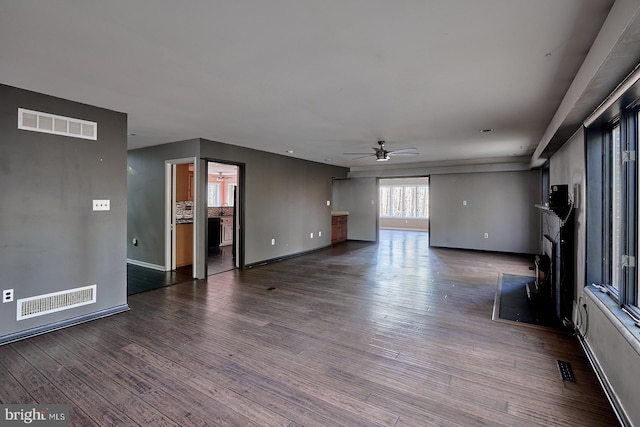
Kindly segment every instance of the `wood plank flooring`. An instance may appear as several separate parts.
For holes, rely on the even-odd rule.
[[[492,308],[499,273],[529,275],[530,259],[513,255],[429,248],[426,233],[386,231],[378,244],[350,242],[289,260],[242,271],[237,270],[130,296],[131,311],[0,347],[0,403],[63,403],[71,406],[71,425],[290,426],[614,426],[618,423],[575,337],[561,330],[528,327],[491,321]],[[557,359],[571,362],[577,383],[562,382],[556,364]]]

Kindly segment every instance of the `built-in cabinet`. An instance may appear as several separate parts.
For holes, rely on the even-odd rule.
[[[334,244],[346,241],[348,229],[347,225],[348,221],[348,215],[332,215],[331,226],[331,243]]]
[[[234,232],[233,221],[233,217],[221,217],[221,239],[220,244],[221,246],[230,245],[233,243]]]
[[[176,226],[176,267],[181,267],[193,264],[193,223],[178,223]]]
[[[194,183],[193,164],[176,164],[176,201],[193,201],[194,187]]]

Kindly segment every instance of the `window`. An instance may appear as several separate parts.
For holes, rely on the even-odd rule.
[[[428,218],[428,186],[424,185],[380,185],[380,217],[410,218],[417,218],[424,219]]]
[[[207,189],[207,207],[216,207],[221,205],[220,200],[220,184],[216,183],[209,182]]]
[[[640,113],[638,107],[617,112],[617,116],[609,122],[588,128],[586,142],[587,164],[587,282],[603,285],[619,307],[636,317],[640,317],[640,309],[638,305],[638,290],[640,279],[636,266],[638,262],[637,258],[640,248],[637,234],[638,224],[637,204],[639,187],[637,179],[637,139],[640,132],[638,128]]]
[[[226,201],[226,205],[229,206],[233,207],[235,203],[236,192],[237,188],[237,183],[229,183],[227,187],[226,196],[227,200]]]

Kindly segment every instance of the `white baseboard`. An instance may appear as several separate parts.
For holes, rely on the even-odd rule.
[[[164,266],[154,264],[136,260],[131,259],[127,259],[127,263],[130,264],[134,265],[148,268],[165,272],[168,271]]]
[[[622,426],[633,426],[623,407],[600,364],[596,356],[592,350],[588,342],[584,339],[580,333],[576,333],[579,339],[579,342],[583,349],[587,358],[595,372],[597,378],[601,385],[606,396],[610,403],[615,414]]]

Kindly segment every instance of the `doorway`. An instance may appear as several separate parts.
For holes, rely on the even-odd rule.
[[[423,232],[428,233],[429,229],[429,177],[409,177],[405,178],[395,178],[379,179],[380,202],[379,207],[379,229],[384,230],[398,230]]]
[[[194,261],[196,257],[196,234],[197,212],[194,208],[198,201],[197,197],[198,175],[198,164],[195,158],[169,160],[165,161],[166,215],[165,252],[165,267],[167,271],[176,271],[188,276],[195,277]]]
[[[207,248],[206,275],[208,276],[237,268],[239,266],[238,241],[239,232],[238,209],[240,204],[239,191],[239,165],[208,161],[207,166],[206,200],[207,214]]]

